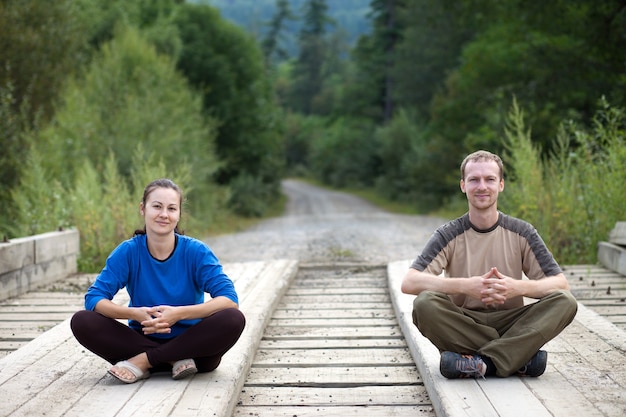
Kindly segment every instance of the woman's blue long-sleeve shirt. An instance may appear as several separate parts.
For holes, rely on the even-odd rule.
[[[157,260],[150,255],[147,245],[147,235],[141,234],[121,243],[108,257],[105,266],[85,295],[85,309],[94,310],[97,303],[103,299],[112,300],[119,290],[126,287],[130,297],[129,307],[151,307],[161,305],[179,306],[200,304],[204,302],[204,292],[208,293],[212,298],[223,296],[238,304],[238,298],[232,280],[223,272],[222,267],[217,258],[207,245],[197,239],[177,234],[175,249],[169,258],[163,261]],[[200,319],[180,321],[173,326],[171,334],[154,334],[153,337],[171,338],[180,334]],[[129,326],[138,330],[142,329],[140,323],[130,320]]]

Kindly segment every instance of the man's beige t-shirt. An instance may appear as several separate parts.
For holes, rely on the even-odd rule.
[[[423,251],[412,264],[411,268],[437,275],[443,272],[446,277],[464,277],[479,276],[488,272],[492,267],[496,267],[501,273],[516,279],[522,279],[524,273],[529,279],[539,279],[563,272],[533,226],[526,222],[499,212],[498,222],[492,227],[486,230],[480,230],[472,225],[467,214],[438,228],[427,243]],[[451,297],[456,305],[473,310],[498,309],[508,309],[523,306],[523,298],[519,297],[508,300],[502,305],[488,308],[479,300],[460,295]]]

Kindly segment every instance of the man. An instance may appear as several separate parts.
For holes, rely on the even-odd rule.
[[[478,151],[467,156],[461,166],[460,188],[467,198],[469,209],[465,215],[442,226],[434,233],[403,279],[401,290],[405,293],[417,295],[413,310],[413,321],[423,335],[429,339],[441,352],[440,371],[445,378],[482,377],[489,375],[505,377],[515,374],[536,377],[542,375],[547,365],[547,352],[539,349],[573,321],[578,305],[569,291],[569,285],[561,269],[532,225],[519,219],[501,213],[497,208],[498,194],[504,190],[503,164],[498,156],[486,151]],[[524,297],[539,300],[524,306]],[[522,279],[524,274],[530,279]]]

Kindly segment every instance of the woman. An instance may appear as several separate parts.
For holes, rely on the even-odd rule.
[[[159,179],[150,183],[145,189],[139,208],[145,222],[144,230],[138,230],[132,238],[122,243],[110,254],[103,269],[87,292],[85,298],[85,310],[77,312],[72,318],[71,327],[75,337],[86,348],[114,365],[108,372],[125,383],[132,383],[148,377],[151,372],[171,370],[173,379],[179,380],[199,372],[212,372],[219,364],[222,357],[238,340],[245,325],[245,318],[238,308],[238,298],[232,282],[224,273],[218,259],[202,241],[178,234],[177,226],[180,219],[183,197],[179,186],[167,179]],[[111,301],[117,292],[125,286],[130,296],[129,306],[120,306]],[[204,292],[211,294],[211,300],[204,302]],[[116,320],[128,318],[128,326]]]

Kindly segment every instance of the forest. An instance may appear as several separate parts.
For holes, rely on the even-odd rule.
[[[201,236],[211,232],[227,217],[260,218],[280,209],[280,181],[287,176],[310,178],[335,188],[367,190],[388,201],[401,203],[415,212],[461,214],[467,208],[458,187],[460,160],[471,151],[484,148],[504,156],[506,188],[501,200],[501,210],[534,223],[561,263],[595,262],[596,245],[624,215],[626,180],[626,3],[622,0],[556,0],[552,2],[508,0],[342,0],[343,9],[334,0],[268,0],[255,2],[258,12],[247,1],[117,0],[61,0],[47,4],[36,0],[0,0],[0,200],[5,208],[0,231],[7,239],[75,226],[81,233],[80,270],[100,269],[107,254],[138,226],[137,207],[145,184],[157,177],[171,177],[187,192],[182,225],[188,234]]]

